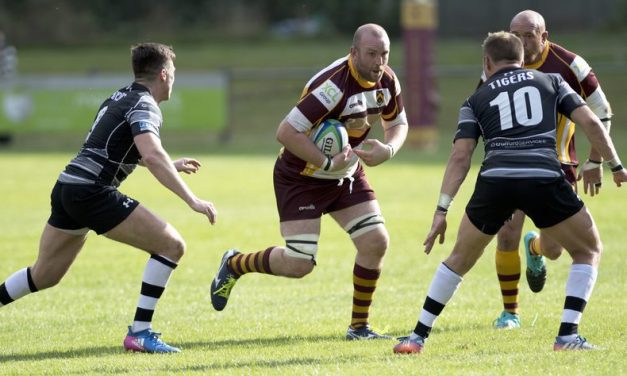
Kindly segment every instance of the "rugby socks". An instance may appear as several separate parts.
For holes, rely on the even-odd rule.
[[[228,265],[231,271],[238,277],[244,274],[253,272],[267,274],[273,274],[270,267],[270,254],[275,247],[273,246],[263,251],[245,254],[239,253],[235,255],[228,260]]]
[[[30,267],[19,270],[7,278],[7,279],[0,287],[0,307],[7,305],[16,300],[30,293],[38,292],[38,290],[34,284],[31,276]]]
[[[558,334],[561,339],[567,341],[573,340],[578,334],[578,325],[581,319],[582,314],[589,299],[596,281],[597,275],[597,269],[587,264],[572,264],[566,286],[566,295],[564,309]]]
[[[497,249],[495,254],[496,270],[503,300],[504,311],[514,314],[518,314],[519,310],[518,304],[519,298],[518,292],[521,270],[521,263],[518,250],[510,251],[504,251]]]
[[[462,281],[462,277],[457,274],[450,269],[443,263],[441,263],[432,281],[420,315],[419,320],[413,332],[410,336],[411,339],[415,339],[419,336],[425,339],[428,338],[433,325],[445,306],[455,293]]]
[[[355,330],[368,325],[369,310],[372,303],[374,293],[376,289],[377,282],[381,273],[381,269],[367,269],[355,263],[353,271],[353,283],[354,287],[351,326]]]
[[[529,245],[529,249],[532,254],[536,256],[542,256],[541,244],[540,240],[540,236],[537,236],[531,240]]]
[[[147,263],[143,274],[141,291],[131,331],[135,333],[151,328],[151,323],[153,314],[159,299],[164,291],[171,274],[177,266],[175,262],[163,256],[157,255],[152,255]]]

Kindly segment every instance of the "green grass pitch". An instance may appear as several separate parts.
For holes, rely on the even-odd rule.
[[[602,351],[554,353],[551,346],[559,324],[570,257],[566,255],[548,265],[549,278],[543,293],[531,294],[523,277],[520,288],[522,329],[514,331],[496,331],[490,326],[501,310],[501,300],[494,265],[494,242],[490,245],[437,322],[424,353],[418,356],[397,356],[392,353],[393,340],[351,343],[342,339],[350,319],[354,250],[346,234],[329,218],[324,218],[319,250],[319,263],[312,274],[299,281],[261,275],[244,276],[234,289],[228,307],[220,313],[211,308],[208,290],[223,251],[234,246],[246,252],[281,244],[271,178],[274,155],[250,156],[198,155],[204,166],[197,175],[183,177],[199,196],[213,201],[220,212],[215,227],[158,184],[145,169],[139,169],[122,186],[122,191],[140,200],[175,226],[188,242],[188,252],[173,275],[154,317],[154,329],[163,331],[165,340],[183,349],[183,353],[170,356],[125,353],[121,343],[133,316],[147,255],[130,247],[90,234],[85,248],[64,280],[55,288],[28,296],[0,310],[0,375],[169,374],[305,374],[309,375],[328,374],[443,374],[612,375],[625,373],[625,261],[625,188],[614,188],[607,170],[602,195],[584,199],[597,221],[605,247],[597,284],[579,329],[591,342],[606,348]],[[428,256],[423,253],[422,242],[429,228],[444,168],[442,163],[425,163],[403,155],[402,149],[399,158],[366,172],[377,192],[392,240],[371,313],[371,324],[393,335],[405,335],[413,328],[435,269],[450,251],[464,206],[472,190],[476,170],[474,166],[450,211],[447,241]],[[4,152],[0,154],[0,280],[35,260],[40,232],[49,214],[49,189],[72,153],[34,154]]]

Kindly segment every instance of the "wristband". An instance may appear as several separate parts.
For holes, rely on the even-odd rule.
[[[394,158],[395,152],[393,145],[390,143],[386,144],[387,148],[388,147],[390,154],[389,160],[390,159]]]
[[[436,211],[439,212],[446,214],[448,211],[449,210],[439,205],[436,206]]]
[[[330,156],[325,156],[327,157],[326,162],[323,168],[324,171],[329,171],[331,168],[333,164],[332,157]]]
[[[622,164],[619,164],[614,167],[610,169],[612,173],[621,171],[623,168]]]
[[[443,211],[447,211],[451,204],[453,199],[451,196],[445,193],[441,193],[438,202],[437,206],[438,210]],[[440,208],[442,209],[444,210],[440,210]]]
[[[587,171],[595,169],[600,168],[602,164],[602,162],[591,160],[589,159],[585,161],[582,167],[582,171]]]
[[[605,161],[605,162],[612,172],[614,172],[614,168],[616,168],[616,166],[622,166],[620,162],[620,158],[619,160],[617,156],[616,158],[612,159],[608,160],[610,161]]]

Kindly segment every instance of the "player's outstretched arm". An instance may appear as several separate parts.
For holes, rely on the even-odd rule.
[[[215,223],[217,216],[217,211],[211,202],[205,201],[198,198],[195,195],[179,175],[176,167],[163,147],[158,137],[149,132],[135,136],[134,140],[137,148],[142,157],[142,162],[162,185],[169,189],[176,194],[182,199],[195,211],[203,214],[207,216],[211,224]],[[182,163],[179,162],[179,168]]]
[[[610,136],[606,129],[596,115],[590,110],[588,106],[582,106],[575,109],[570,116],[572,120],[583,128],[584,132],[594,148],[598,151],[607,163],[613,175],[613,179],[616,185],[620,187],[622,183],[627,181],[627,173],[623,167],[617,154]]]
[[[445,234],[447,225],[446,220],[446,214],[452,201],[462,184],[470,168],[472,155],[477,144],[476,139],[466,138],[459,138],[453,145],[452,151],[448,161],[441,187],[440,196],[439,200],[437,204],[430,232],[423,244],[425,247],[425,253],[429,254],[435,242],[435,238],[439,236],[439,243],[442,244],[445,239]]]

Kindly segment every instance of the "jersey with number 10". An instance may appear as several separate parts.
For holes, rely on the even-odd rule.
[[[583,100],[560,76],[522,68],[505,68],[495,73],[468,98],[460,109],[458,129],[454,139],[483,137],[485,146],[485,156],[479,175],[486,177],[511,178],[558,177],[563,176],[556,150],[556,134],[557,112],[570,116],[573,110],[585,104]]]

